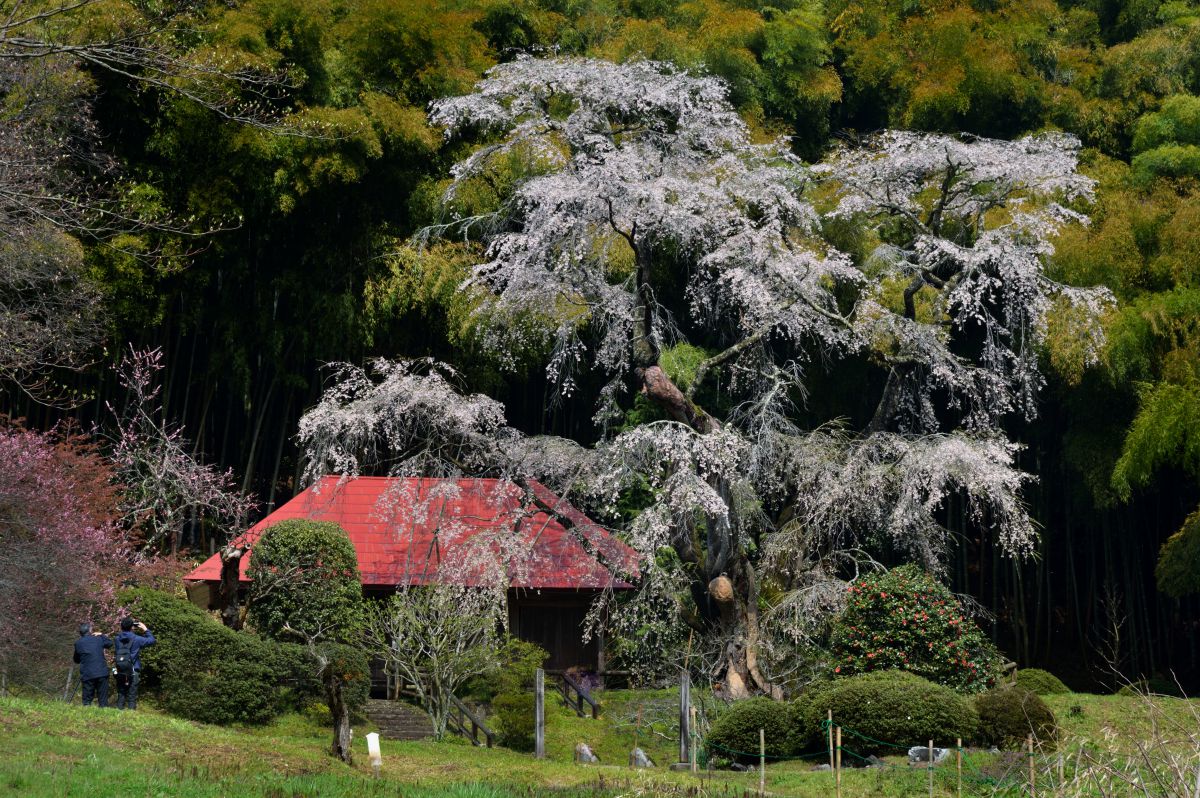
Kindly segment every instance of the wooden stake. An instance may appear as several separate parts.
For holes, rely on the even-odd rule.
[[[1029,762],[1029,786],[1031,798],[1036,797],[1036,777],[1034,757],[1034,751],[1033,734],[1027,735],[1027,754]]]
[[[835,777],[836,798],[841,798],[841,770],[842,748],[842,738],[840,726],[836,728],[835,736],[836,744]]]
[[[760,728],[759,732],[760,744],[760,751],[759,794],[761,798],[765,793],[765,730]]]
[[[642,721],[643,709],[644,704],[640,703],[639,702],[635,728],[635,749],[640,746],[640,726]],[[633,757],[631,751],[630,758],[630,766],[634,767]]]
[[[927,768],[928,774],[928,785],[930,798],[933,798],[933,768],[934,764],[933,741],[931,738],[928,742],[927,754],[928,762]]]
[[[698,730],[696,724],[696,707],[689,707],[690,717],[690,723],[689,727],[691,732],[690,760],[692,773],[698,773],[697,760],[698,755],[697,748],[697,742]]]
[[[832,719],[832,710],[830,709],[827,714],[828,722],[827,728],[828,734],[828,746],[831,772],[835,769],[834,760],[834,735]]]
[[[535,672],[535,759],[545,759],[545,729],[544,706],[544,669],[538,668]]]
[[[691,747],[690,714],[690,676],[688,670],[682,670],[680,679],[679,730],[679,762],[686,763],[691,761],[690,745]]]
[[[958,738],[956,742],[957,774],[957,794],[958,798],[961,798],[962,792],[962,739]]]
[[[1062,751],[1058,752],[1058,791],[1061,796],[1064,788],[1064,759]]]

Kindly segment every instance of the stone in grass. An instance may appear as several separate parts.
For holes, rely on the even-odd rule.
[[[930,748],[923,746],[913,746],[908,751],[909,764],[915,766],[928,764],[930,759]],[[932,750],[934,764],[940,763],[949,756],[950,749],[934,747]]]
[[[600,760],[586,743],[579,742],[575,747],[574,757],[576,763],[583,764],[598,764]]]
[[[632,750],[629,757],[631,766],[639,768],[649,768],[656,767],[654,763],[644,751],[639,746]]]

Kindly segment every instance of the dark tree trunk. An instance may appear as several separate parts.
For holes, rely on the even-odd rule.
[[[241,630],[242,622],[239,603],[239,583],[241,558],[246,552],[246,547],[235,547],[230,545],[221,549],[221,581],[219,589],[220,614],[223,623],[228,627]]]
[[[349,706],[345,703],[343,684],[339,674],[333,673],[332,667],[326,666],[324,676],[327,703],[332,717],[333,729],[333,736],[331,750],[332,755],[348,764],[352,764],[352,732]]]

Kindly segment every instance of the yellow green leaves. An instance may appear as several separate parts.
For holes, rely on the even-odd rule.
[[[1176,598],[1180,598],[1187,594],[1200,592],[1200,511],[1189,516],[1181,529],[1173,534],[1162,546],[1155,572],[1158,589]]]

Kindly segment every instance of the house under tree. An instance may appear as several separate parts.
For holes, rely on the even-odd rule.
[[[384,596],[402,586],[436,583],[443,573],[468,584],[496,584],[496,578],[506,580],[510,631],[521,639],[538,644],[549,653],[547,669],[581,668],[601,673],[605,671],[603,639],[597,635],[584,642],[584,620],[593,600],[603,591],[631,589],[618,574],[637,574],[637,553],[540,483],[531,481],[523,487],[509,481],[490,479],[354,478],[343,480],[330,476],[285,503],[232,542],[230,549],[248,549],[238,560],[238,589],[243,598],[250,581],[246,575],[255,540],[269,527],[288,518],[334,522],[346,530],[355,549],[364,592],[367,597]],[[211,610],[221,606],[222,556],[216,553],[184,578],[190,600]]]

